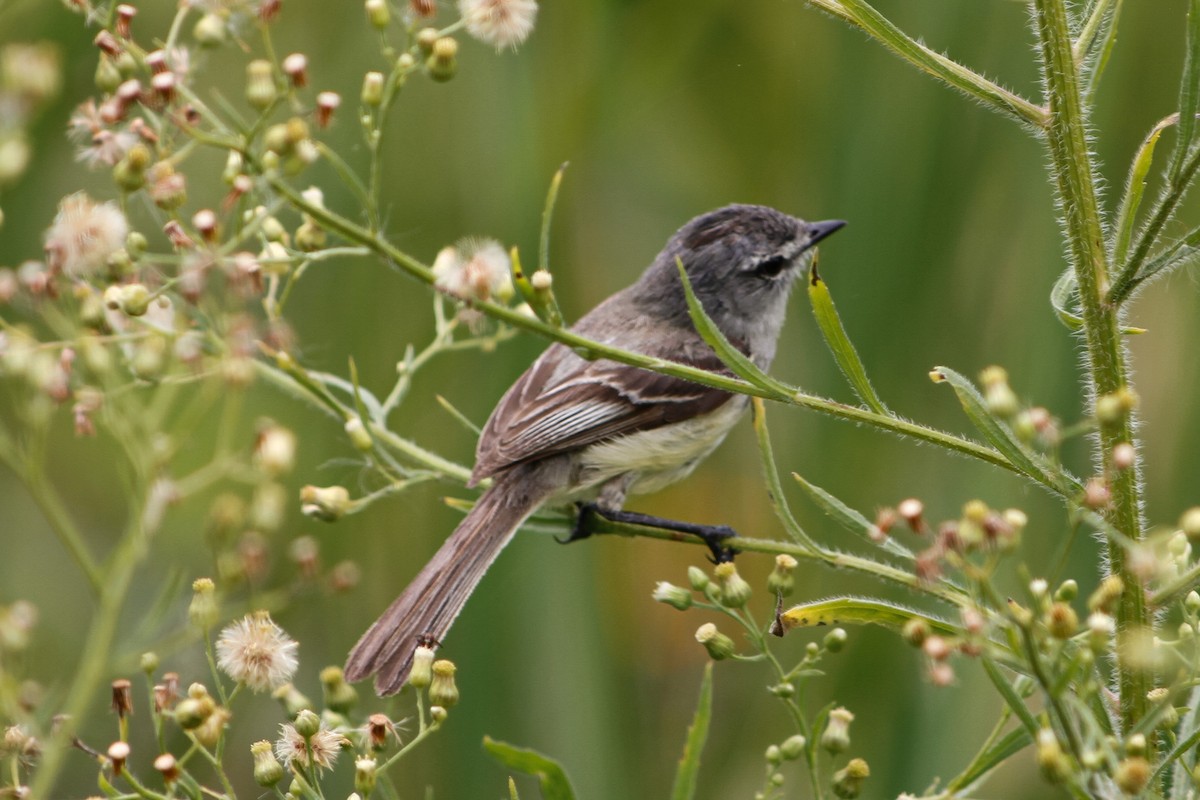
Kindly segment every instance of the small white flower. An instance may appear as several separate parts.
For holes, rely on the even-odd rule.
[[[249,615],[223,629],[217,641],[218,666],[232,678],[257,692],[280,687],[291,679],[298,666],[297,654],[298,643],[292,639],[272,620],[267,612],[261,611]]]
[[[75,276],[83,276],[102,269],[111,255],[123,247],[128,231],[128,224],[123,213],[112,203],[96,203],[83,193],[75,193],[61,200],[57,215],[45,238],[46,261],[50,270],[60,270]]]
[[[532,31],[538,9],[536,0],[459,0],[458,7],[469,34],[482,42],[493,45],[498,49],[515,46],[525,40]]]
[[[275,752],[278,759],[289,769],[293,763],[307,767],[311,764],[323,769],[331,769],[347,737],[329,729],[322,720],[319,730],[306,743],[304,738],[292,724],[281,724],[281,737],[275,742]]]
[[[505,302],[513,296],[510,259],[503,246],[494,240],[469,238],[460,241],[456,246],[446,247],[438,253],[432,268],[436,286],[449,294],[466,299],[490,300],[494,297]]]

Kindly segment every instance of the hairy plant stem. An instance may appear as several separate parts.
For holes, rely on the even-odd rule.
[[[1086,139],[1086,125],[1077,64],[1073,56],[1065,0],[1034,0],[1033,11],[1040,49],[1050,121],[1047,131],[1047,144],[1063,212],[1068,243],[1077,283],[1087,350],[1086,367],[1092,401],[1128,387],[1128,373],[1121,339],[1118,310],[1104,301],[1108,286],[1108,267],[1093,169]],[[1129,569],[1124,548],[1112,537],[1107,538],[1109,571],[1122,579],[1124,587],[1117,611],[1117,676],[1122,730],[1129,731],[1146,713],[1151,676],[1130,667],[1124,651],[1139,631],[1149,627],[1151,622],[1140,580]],[[1100,426],[1095,459],[1099,474],[1110,476],[1112,503],[1105,515],[1108,521],[1132,541],[1141,541],[1143,533],[1139,508],[1140,466],[1117,470],[1112,463],[1113,447],[1121,442],[1133,442],[1131,419],[1127,416]]]

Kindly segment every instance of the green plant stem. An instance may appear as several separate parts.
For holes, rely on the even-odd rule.
[[[567,329],[554,326],[503,305],[474,299],[463,302],[491,317],[569,346],[587,359],[605,358],[735,393],[758,397],[817,411],[842,420],[870,425],[903,436],[939,446],[944,449],[1022,474],[1020,470],[996,450],[968,439],[943,432],[899,418],[840,403],[799,391],[787,386],[769,387],[617,348],[590,340]],[[346,239],[366,247],[407,274],[431,286],[435,280],[429,268],[397,248],[383,238],[341,216],[307,202],[295,189],[278,176],[268,176],[269,185],[298,209],[310,215],[324,227]],[[1059,493],[1058,486],[1042,482],[1052,492]]]
[[[1047,140],[1053,170],[1064,211],[1066,232],[1076,277],[1086,339],[1088,379],[1093,400],[1127,387],[1127,370],[1120,336],[1118,311],[1104,301],[1108,270],[1094,173],[1091,164],[1077,68],[1074,60],[1064,0],[1034,0],[1034,18],[1042,58],[1050,118]],[[1110,537],[1108,541],[1109,570],[1123,580],[1124,588],[1117,610],[1117,669],[1123,731],[1131,729],[1146,712],[1146,693],[1151,687],[1151,676],[1130,667],[1121,653],[1139,629],[1149,628],[1150,620],[1140,580],[1128,569],[1125,550]],[[1143,535],[1139,510],[1140,466],[1119,470],[1111,463],[1114,445],[1133,441],[1132,422],[1127,415],[1120,420],[1100,427],[1095,460],[1100,474],[1111,476],[1112,505],[1105,518],[1131,540],[1140,541]]]
[[[721,542],[739,552],[754,552],[774,555],[787,554],[801,560],[820,560],[832,567],[845,569],[866,574],[936,598],[959,607],[969,605],[969,598],[965,592],[942,582],[927,583],[920,580],[915,574],[869,558],[822,548],[814,550],[807,546],[785,541],[734,536]],[[599,516],[594,524],[591,533],[629,537],[638,537],[703,545],[703,540],[691,535],[652,527],[626,523],[614,523]]]
[[[55,733],[48,740],[31,788],[31,797],[50,797],[77,726],[95,697],[109,663],[109,658],[116,635],[121,610],[144,545],[140,513],[129,525],[106,568],[98,605],[86,640],[79,650],[80,656],[74,677],[64,703],[62,721]],[[144,502],[134,502],[131,507],[141,509]]]

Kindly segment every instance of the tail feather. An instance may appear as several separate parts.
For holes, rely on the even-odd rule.
[[[489,567],[525,520],[543,499],[522,491],[510,491],[506,481],[500,479],[483,494],[475,506],[412,582],[364,634],[349,655],[345,670],[347,680],[357,681],[375,673],[375,689],[379,695],[394,694],[402,688],[411,669],[414,650],[422,638],[442,639]]]

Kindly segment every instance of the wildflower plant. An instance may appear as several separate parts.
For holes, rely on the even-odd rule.
[[[134,4],[67,0],[94,38],[94,97],[81,99],[69,125],[81,166],[112,178],[106,194],[69,193],[47,217],[42,257],[0,271],[0,372],[7,398],[0,424],[0,460],[21,479],[94,597],[95,609],[80,661],[51,693],[19,671],[37,619],[35,605],[18,600],[0,608],[0,711],[4,719],[5,789],[16,796],[50,797],[80,749],[111,797],[250,796],[249,780],[286,798],[323,797],[332,774],[352,772],[356,795],[395,794],[388,771],[447,722],[460,700],[455,664],[421,643],[403,700],[413,704],[416,731],[367,708],[336,666],[320,672],[321,704],[299,691],[301,647],[272,619],[301,598],[346,591],[358,580],[353,562],[325,566],[315,538],[280,541],[288,509],[331,524],[423,483],[468,481],[469,469],[399,433],[396,413],[430,362],[462,350],[490,350],[522,331],[604,358],[754,397],[754,420],[769,503],[787,538],[732,537],[727,546],[773,568],[760,593],[729,563],[688,570],[686,587],[658,582],[652,599],[698,618],[694,638],[709,660],[672,796],[694,797],[713,710],[714,675],[750,674],[777,700],[789,732],[765,744],[761,798],[781,797],[800,785],[814,797],[870,796],[870,755],[857,750],[852,702],[813,707],[811,688],[848,645],[850,625],[877,624],[911,645],[931,685],[949,688],[967,668],[984,674],[1004,706],[992,730],[960,773],[930,782],[925,797],[967,797],[1018,752],[1029,750],[1043,778],[1071,797],[1195,797],[1200,786],[1196,638],[1200,617],[1199,510],[1158,532],[1142,517],[1143,468],[1136,438],[1139,403],[1123,338],[1139,331],[1126,320],[1129,302],[1145,284],[1193,263],[1198,232],[1172,229],[1200,163],[1200,4],[1190,1],[1178,112],[1157,123],[1137,149],[1117,208],[1104,212],[1089,144],[1088,113],[1115,42],[1121,0],[1030,0],[1043,98],[1024,98],[920,43],[863,0],[808,0],[809,4],[861,30],[903,60],[1017,124],[1045,146],[1059,200],[1067,268],[1054,286],[1050,306],[1083,347],[1079,419],[1065,421],[1020,397],[999,365],[977,378],[940,365],[928,377],[954,395],[975,433],[959,436],[901,417],[875,391],[815,262],[806,282],[815,320],[857,403],[827,400],[763,373],[718,332],[688,289],[692,322],[729,368],[718,374],[624,351],[570,332],[556,298],[547,250],[561,169],[550,184],[535,258],[492,239],[464,238],[421,261],[395,244],[384,199],[385,136],[408,84],[455,78],[463,33],[498,51],[513,50],[531,35],[539,12],[535,0],[365,1],[362,40],[376,43],[355,98],[332,92],[305,53],[278,53],[273,32],[288,19],[281,0],[181,3],[165,31],[144,30]],[[766,400],[874,428],[998,468],[1060,500],[1062,520],[1036,520],[977,498],[881,498],[873,518],[821,488],[816,475],[782,477],[767,425]],[[289,299],[311,271],[352,256],[400,271],[428,287],[434,327],[426,343],[409,346],[390,386],[364,386],[352,360],[341,375],[312,369],[291,325]],[[152,648],[141,660],[149,713],[135,719],[135,681],[114,674],[132,581],[176,507],[188,501],[208,503],[204,532],[215,578],[195,581],[191,598],[166,590],[168,613],[145,638],[204,649],[210,674],[171,672]],[[129,512],[122,532],[98,555],[48,465],[49,442],[63,423],[79,437],[106,436],[119,453]],[[359,486],[292,484],[299,437],[274,419],[242,425],[239,411],[252,384],[267,385],[330,421],[363,477]],[[0,191],[27,167],[31,120],[61,86],[53,50],[8,46],[0,53],[1,103],[19,113],[0,115]],[[1081,598],[1078,581],[1022,562],[1022,535],[1033,525],[1094,533],[1106,548],[1099,588]],[[793,573],[802,562],[866,576],[912,596],[911,606],[867,594],[820,599],[802,594]],[[283,718],[244,754],[226,750],[235,706],[268,691],[280,702]],[[547,757],[488,739],[484,746],[510,769],[538,774],[549,795],[571,797],[564,771]],[[84,740],[82,718],[109,684],[117,732],[109,744]],[[361,125],[361,159],[348,157],[325,141],[331,125]],[[679,541],[677,532],[593,519],[593,532]],[[1169,130],[1175,138],[1157,199],[1144,197],[1159,141]],[[1092,448],[1090,473],[1076,476],[1063,464],[1062,447],[1074,439]],[[217,63],[242,77],[240,97],[222,94],[205,70]],[[216,436],[183,450],[190,430],[217,417]],[[133,720],[152,726],[152,753],[131,744]],[[573,518],[548,509],[532,525],[562,531]],[[220,193],[211,195],[199,173],[220,163]],[[853,549],[828,545],[826,527],[855,538]],[[830,626],[818,643],[792,644],[813,626]],[[805,512],[792,508],[785,483],[808,499]],[[995,587],[1014,575],[1023,589],[1009,597]]]

